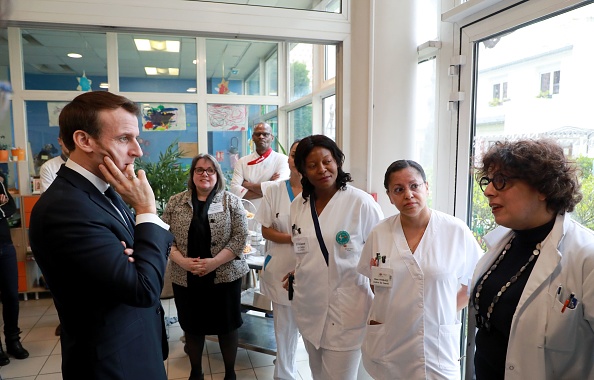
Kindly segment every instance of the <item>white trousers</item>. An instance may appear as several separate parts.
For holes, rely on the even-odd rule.
[[[296,360],[295,353],[298,345],[299,331],[293,314],[292,307],[272,302],[274,314],[273,318],[274,322],[275,335],[277,347],[277,351],[274,375],[274,380],[294,380],[298,378],[296,364]]]
[[[304,338],[304,344],[309,357],[309,363],[313,380],[356,380],[358,375],[358,369],[361,358],[361,349],[349,351],[335,351],[322,348],[316,349],[315,346]]]

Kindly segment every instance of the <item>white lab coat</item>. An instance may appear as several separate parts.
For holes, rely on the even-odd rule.
[[[358,267],[360,272],[371,279],[370,261],[378,253],[386,257],[386,263],[380,263],[380,268],[391,268],[393,272],[393,283],[391,287],[374,286],[375,295],[368,319],[382,323],[375,325],[367,324],[365,338],[362,346],[363,364],[370,375],[377,380],[414,379],[460,379],[460,339],[461,327],[460,314],[457,310],[457,293],[461,285],[470,285],[473,271],[482,251],[472,233],[462,220],[432,209],[430,221],[413,256],[403,232],[399,214],[386,219],[376,226],[367,239]]]
[[[319,217],[319,222],[324,241],[329,253],[329,265],[326,264],[317,239],[311,214],[309,199],[305,204],[302,195],[297,196],[291,205],[291,221],[294,226],[293,243],[299,237],[306,237],[308,244],[307,253],[298,253],[295,277],[293,307],[301,335],[316,347],[337,351],[347,351],[359,349],[362,342],[367,312],[371,304],[372,295],[367,278],[357,272],[356,268],[366,237],[375,225],[384,217],[379,206],[370,195],[347,184],[346,191],[339,190],[328,203]],[[337,234],[344,231],[350,235],[349,241],[342,245],[337,242]]]
[[[281,244],[268,240],[267,243],[267,255],[263,269],[260,275],[260,290],[274,302],[280,304],[290,306],[291,302],[288,299],[288,291],[282,287],[282,278],[289,272],[295,269],[296,261],[292,246],[289,244]],[[281,182],[274,182],[269,185],[264,193],[264,195],[255,217],[257,221],[265,227],[274,229],[280,232],[291,234],[290,208],[291,202],[287,188],[287,181]]]
[[[518,303],[512,322],[506,360],[505,379],[537,379],[541,380],[580,379],[594,379],[594,233],[573,220],[567,215],[558,215],[552,230],[542,244],[542,249]],[[501,253],[505,244],[510,240],[512,231],[503,227],[499,227],[484,237],[490,248],[487,254],[479,261],[473,277],[473,288],[477,283],[479,278]],[[567,309],[562,313],[563,302],[571,292],[575,293],[578,303],[575,309]],[[562,286],[561,296],[557,296],[558,285]]]
[[[261,156],[257,152],[253,152],[252,154],[245,156],[238,160],[234,167],[234,171],[230,186],[230,191],[242,199],[249,190],[242,186],[244,180],[254,183],[261,183],[261,189],[263,194],[270,182],[271,177],[276,173],[280,173],[280,177],[275,181],[283,181],[289,178],[290,174],[290,170],[288,164],[288,158],[286,155],[273,151],[270,155],[260,163],[252,165],[248,165],[247,163],[256,159]],[[250,200],[258,210],[262,198],[260,198]]]

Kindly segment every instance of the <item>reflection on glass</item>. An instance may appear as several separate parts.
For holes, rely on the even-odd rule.
[[[277,95],[277,63],[276,55],[278,43],[269,42],[238,40],[206,39],[206,51],[207,94],[269,95]],[[263,78],[267,78],[267,87],[263,86]],[[261,93],[263,88],[267,90],[266,94]]]
[[[289,81],[290,97],[290,101],[293,101],[311,93],[312,89],[312,83],[313,51],[313,45],[301,43],[294,44],[290,44],[289,63],[290,61],[290,76]]]
[[[269,109],[272,106],[257,105],[208,104],[207,108],[208,116],[208,122],[207,126],[208,136],[208,153],[214,156],[220,164],[229,185],[234,167],[238,159],[252,152],[253,145],[251,141],[253,128],[256,124],[269,119],[265,118],[267,106]],[[274,136],[278,136],[276,118],[273,117],[271,125]],[[273,149],[276,148],[273,142]]]
[[[235,4],[255,6],[280,8],[285,9],[293,9],[334,13],[341,13],[341,0],[319,1],[287,1],[267,0],[261,0],[256,2],[256,4],[250,4],[244,0],[191,0],[210,3],[218,3]]]
[[[292,135],[293,139],[301,139],[312,134],[312,106],[313,105],[309,104],[288,112],[288,121],[289,133]]]
[[[594,88],[594,77],[590,74],[593,62],[591,37],[594,33],[594,3],[568,12],[485,40],[478,43],[475,129],[474,156],[479,160],[481,155],[493,142],[504,139],[548,137],[555,139],[564,147],[566,154],[575,159],[585,169],[582,184],[583,189],[592,189],[594,182],[592,174],[594,126],[592,122],[590,89]],[[487,201],[475,182],[473,193],[473,216],[472,227],[477,236],[482,236],[495,226]],[[594,192],[586,191],[582,202],[577,206],[573,216],[582,224],[594,229]]]
[[[118,56],[120,80],[120,90],[124,92],[146,92],[177,93],[196,92],[197,85],[196,80],[196,38],[170,36],[135,34],[118,34]]]
[[[107,82],[106,47],[106,38],[104,33],[97,33],[32,29],[22,29],[21,38],[23,53],[25,88],[29,90],[48,90],[95,91],[102,90],[99,84]]]
[[[335,141],[335,123],[336,125],[335,116],[335,102],[337,96],[333,95],[322,99],[323,113],[323,134]]]

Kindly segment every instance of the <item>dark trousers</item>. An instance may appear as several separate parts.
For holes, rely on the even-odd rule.
[[[4,334],[9,339],[19,334],[18,322],[19,310],[18,283],[18,270],[16,258],[16,251],[13,244],[0,244],[0,300],[2,303],[2,313],[4,324]]]

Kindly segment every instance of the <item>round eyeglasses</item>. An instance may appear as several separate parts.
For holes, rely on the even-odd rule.
[[[503,175],[499,173],[495,173],[492,178],[487,177],[487,176],[480,178],[478,182],[481,189],[484,193],[489,184],[492,183],[495,190],[499,191],[504,189],[507,184],[507,182],[510,178]]]
[[[202,175],[205,173],[208,175],[206,176],[210,176],[216,173],[214,169],[209,167],[205,169],[203,168],[198,167],[193,169],[194,174],[198,175]]]

